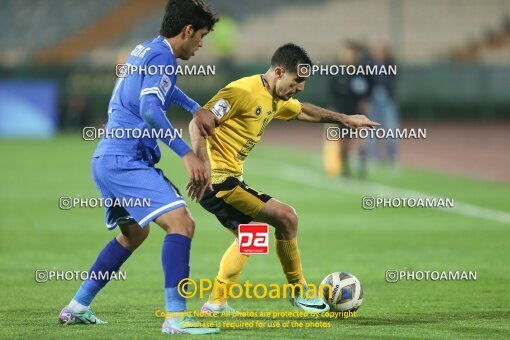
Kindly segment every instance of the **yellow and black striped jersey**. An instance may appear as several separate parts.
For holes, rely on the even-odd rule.
[[[220,125],[215,129],[215,133],[207,139],[208,149],[211,162],[213,184],[221,183],[228,177],[242,177],[244,161],[252,149],[259,141],[266,127],[272,119],[290,120],[296,117],[301,111],[302,104],[296,99],[285,101],[273,97],[265,88],[261,74],[243,78],[229,84],[218,92],[204,107],[211,110],[220,120]]]

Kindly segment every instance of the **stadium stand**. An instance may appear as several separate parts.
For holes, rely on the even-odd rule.
[[[3,0],[0,15],[0,28],[2,32],[0,36],[0,56],[3,61],[9,64],[26,62],[37,50],[55,47],[63,40],[90,25],[114,9],[123,4],[125,0],[91,1],[69,0],[64,1],[56,0]]]
[[[210,5],[220,14],[227,14],[238,20],[239,36],[251,38],[239,40],[235,55],[236,59],[250,62],[266,56],[280,43],[290,41],[305,45],[316,60],[331,60],[335,57],[337,45],[347,39],[370,43],[383,40],[392,44],[400,60],[409,64],[424,64],[440,59],[446,59],[452,55],[452,47],[461,49],[483,40],[489,32],[497,32],[510,15],[510,0],[448,0],[440,1],[364,0],[278,1],[264,0],[247,2],[237,7],[236,2],[227,0],[209,0]],[[130,50],[134,44],[152,37],[158,32],[165,0],[140,1],[136,0],[87,1],[71,0],[64,1],[54,0],[3,0],[3,9],[0,13],[0,27],[3,33],[0,37],[1,56],[6,64],[19,64],[27,61],[31,57],[44,62],[73,62],[84,62],[107,65],[118,58],[119,50]],[[479,56],[498,63],[504,63],[508,53],[503,49],[488,53],[484,52]],[[196,61],[210,60],[213,50],[206,44],[203,51],[197,56]],[[295,27],[292,31],[280,27]],[[326,49],[322,47],[329,44],[333,47]],[[268,15],[267,6],[272,8]]]

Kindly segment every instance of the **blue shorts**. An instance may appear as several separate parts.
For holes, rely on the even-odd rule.
[[[186,205],[178,190],[173,185],[163,174],[161,170],[149,165],[144,161],[131,156],[119,155],[103,155],[92,158],[92,177],[103,198],[120,202],[135,203],[124,206],[116,206],[116,204],[106,208],[106,223],[107,229],[111,230],[120,224],[135,222],[144,227],[157,217],[169,211]],[[139,204],[145,202],[148,204]]]

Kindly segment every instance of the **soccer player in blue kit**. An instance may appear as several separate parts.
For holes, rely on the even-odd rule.
[[[107,229],[112,230],[118,226],[121,233],[103,248],[89,272],[89,278],[83,283],[70,303],[62,309],[58,320],[63,324],[99,324],[106,323],[96,317],[90,307],[92,300],[108,281],[104,274],[115,273],[149,234],[149,222],[153,221],[166,231],[162,252],[162,262],[165,280],[166,317],[162,327],[162,333],[181,334],[200,334],[217,333],[219,329],[202,327],[183,313],[186,309],[185,299],[178,292],[178,282],[189,276],[190,245],[194,230],[194,222],[179,192],[155,165],[161,157],[156,138],[102,138],[93,155],[91,168],[94,181],[103,198],[116,199],[126,201],[146,198],[150,199],[150,207],[124,207],[114,206],[106,209]],[[127,59],[130,69],[146,70],[117,79],[109,105],[106,130],[127,129],[138,129],[142,131],[168,131],[173,129],[164,112],[174,102],[194,115],[204,137],[211,135],[217,122],[212,112],[202,108],[176,86],[176,74],[167,73],[149,73],[150,68],[168,71],[176,68],[176,57],[187,61],[202,45],[202,40],[218,20],[202,0],[171,0],[167,3],[159,37],[135,47]],[[210,172],[184,141],[175,133],[161,135],[160,140],[180,156],[189,175],[188,192],[192,200],[199,199],[210,182]]]

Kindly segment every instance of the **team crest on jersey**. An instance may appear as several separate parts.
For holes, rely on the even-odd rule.
[[[159,86],[164,95],[166,96],[171,86],[171,82],[169,77],[167,75],[163,75]]]
[[[259,116],[260,115],[262,110],[261,106],[259,106],[257,107],[255,112],[256,116]]]
[[[216,102],[211,110],[216,116],[217,117],[221,119],[222,117],[228,113],[230,109],[230,105],[228,103],[225,99],[221,99]]]

